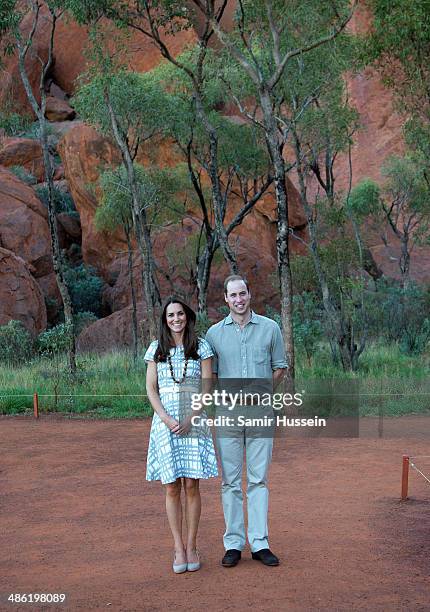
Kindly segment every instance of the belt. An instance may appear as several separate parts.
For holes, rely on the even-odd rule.
[[[198,393],[200,390],[199,386],[190,384],[181,384],[175,383],[175,384],[163,386],[159,387],[159,392],[167,393],[171,393],[188,392]]]

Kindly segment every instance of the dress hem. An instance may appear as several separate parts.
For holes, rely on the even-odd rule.
[[[164,481],[160,478],[150,478],[146,477],[146,481],[149,482],[160,482],[163,484],[169,484],[174,482],[179,478],[190,478],[198,480],[206,480],[210,478],[215,478],[219,476],[219,474],[214,474],[207,476],[200,476],[198,477],[180,474],[180,475],[175,476],[177,477],[173,480],[166,480]]]

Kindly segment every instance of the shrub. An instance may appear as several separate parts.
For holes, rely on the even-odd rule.
[[[85,328],[93,323],[98,320],[98,317],[92,312],[83,311],[85,312],[78,312],[74,317],[74,328],[75,336],[78,336]]]
[[[61,355],[67,351],[69,340],[68,327],[64,322],[41,333],[38,337],[37,344],[39,352],[43,355],[49,357]]]
[[[321,305],[318,301],[317,296],[310,292],[304,292],[299,295],[293,296],[293,333],[296,346],[304,350],[309,367],[312,365],[312,358],[317,350],[318,344],[323,335],[323,326],[322,321],[323,317],[323,313]],[[276,310],[267,305],[265,315],[274,320],[282,329],[281,315]]]
[[[381,335],[390,342],[397,342],[402,352],[409,355],[420,354],[425,350],[430,338],[430,295],[427,287],[411,283],[406,288],[384,281],[379,281],[376,292],[370,296],[369,310],[371,314],[371,328],[374,335]]]
[[[23,137],[36,140],[40,140],[40,132],[39,121],[34,122],[29,124],[28,125],[25,132],[19,135]],[[53,135],[54,132],[52,126],[47,121],[45,127],[46,131],[46,135],[49,136]]]
[[[37,178],[23,167],[21,166],[12,166],[8,169],[16,176],[22,181],[28,185],[33,185],[37,183]]]
[[[195,329],[198,336],[204,336],[209,328],[213,323],[213,321],[211,320],[206,312],[202,312],[204,313],[199,313],[197,314],[196,323]]]
[[[30,360],[33,354],[33,342],[31,336],[24,326],[21,321],[12,320],[6,325],[0,326],[0,361],[9,365],[18,365]]]
[[[63,212],[72,213],[76,211],[75,205],[71,195],[67,192],[64,192],[58,188],[54,187],[53,191],[54,207],[56,213],[61,213]],[[38,197],[45,206],[48,207],[49,199],[48,187],[46,185],[42,185],[35,188]]]
[[[15,112],[5,111],[0,112],[0,129],[4,129],[7,136],[13,136],[22,135],[22,133],[29,129],[32,122],[32,120],[30,116],[26,114],[19,114]]]
[[[65,274],[66,281],[70,292],[73,308],[75,313],[81,312],[91,312],[97,317],[101,316],[101,311],[102,305],[101,294],[104,282],[98,277],[94,268],[82,264],[74,268],[68,268]]]
[[[297,346],[302,347],[305,352],[309,367],[311,365],[312,359],[317,349],[318,343],[321,339],[323,335],[323,312],[321,304],[318,301],[316,294],[309,292],[304,292],[293,297],[293,328],[294,336]]]

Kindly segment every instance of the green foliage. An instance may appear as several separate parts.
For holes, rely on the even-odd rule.
[[[59,356],[66,353],[69,346],[70,336],[68,326],[66,323],[61,323],[53,327],[38,335],[37,344],[38,350],[41,355],[48,357]]]
[[[318,290],[318,283],[313,262],[311,257],[307,255],[307,256],[292,254],[291,257],[291,270],[294,294],[300,294],[303,292],[314,292]]]
[[[4,110],[0,112],[0,129],[4,129],[6,136],[16,136],[21,135],[28,130],[32,122],[32,120],[30,116],[26,114],[21,114],[14,112]]]
[[[299,295],[295,295],[293,299],[293,329],[296,346],[301,347],[304,351],[309,365],[311,365],[312,359],[317,349],[319,342],[323,335],[323,324],[322,326],[323,312],[322,305],[315,294],[310,292],[304,292]]]
[[[372,214],[376,214],[380,212],[380,201],[381,195],[379,185],[370,179],[365,178],[360,181],[351,191],[347,204],[356,219],[361,221]]]
[[[19,135],[23,137],[35,140],[40,140],[40,125],[37,120],[29,125],[24,133]],[[45,132],[48,137],[54,135],[54,131],[52,127],[49,122],[45,122]]]
[[[16,320],[12,320],[6,325],[0,326],[0,362],[6,364],[17,366],[30,360],[33,354],[33,342],[31,336],[22,323]]]
[[[374,17],[371,30],[366,39],[364,56],[366,61],[373,60],[381,71],[387,84],[395,90],[401,108],[409,114],[413,113],[424,118],[427,123],[430,119],[430,101],[428,93],[428,85],[430,78],[429,60],[430,54],[430,5],[429,0],[372,0],[370,4]]]
[[[318,350],[319,344],[323,336],[323,310],[316,294],[311,292],[304,291],[300,294],[293,296],[293,328],[295,347],[304,352],[308,366],[311,367],[313,357]],[[267,305],[265,315],[274,320],[282,327],[282,323],[280,313]]]
[[[22,166],[10,166],[10,171],[22,181],[28,185],[36,185],[37,181],[36,177],[32,174],[25,168]]]
[[[0,3],[0,32],[1,48],[4,54],[8,55],[12,54],[14,49],[16,36],[18,36],[20,20],[23,18],[19,8],[21,8],[16,0],[3,0]],[[1,57],[0,59],[0,67],[1,65]]]
[[[390,201],[397,201],[402,202],[402,208],[404,212],[408,211],[418,213],[423,213],[427,215],[430,213],[430,189],[426,175],[425,168],[417,156],[408,155],[401,157],[397,156],[393,156],[388,159],[383,166],[381,172],[386,179],[384,189]]]
[[[74,326],[74,332],[76,337],[87,327],[99,319],[93,312],[83,311],[85,312],[79,312],[73,316]]]
[[[147,167],[135,163],[134,167],[141,205],[149,216],[152,223],[175,222],[181,217],[177,209],[177,193],[183,181],[182,168],[159,168],[155,166]],[[102,191],[102,198],[96,212],[95,221],[97,229],[108,231],[114,231],[118,226],[131,229],[133,225],[132,206],[132,196],[130,190],[126,168],[122,165],[114,169],[108,169],[100,174],[100,184]]]
[[[379,280],[376,292],[368,295],[369,307],[371,314],[371,328],[375,337],[382,337],[389,342],[398,342],[401,351],[408,355],[421,354],[426,350],[430,337],[430,287],[423,286],[412,283],[403,288],[392,282]]]
[[[54,208],[56,213],[60,213],[65,212],[69,213],[76,212],[76,208],[72,197],[70,193],[65,192],[55,187],[54,186],[52,194],[53,193]],[[45,185],[40,185],[35,188],[36,193],[38,197],[45,206],[48,207],[49,197],[48,187]]]
[[[201,337],[204,337],[208,329],[212,326],[214,322],[208,315],[205,311],[204,313],[197,313],[197,318],[195,328],[197,335]]]
[[[106,105],[106,95],[108,97],[118,121],[121,132],[130,137],[135,145],[139,139],[146,138],[155,133],[163,133],[163,127],[175,112],[172,97],[167,95],[160,86],[152,78],[150,73],[139,74],[122,69],[116,73],[86,75],[86,80],[83,79],[73,100],[74,107],[83,120],[97,128],[103,134],[112,136],[112,129],[110,117]]]
[[[73,268],[69,267],[65,273],[65,277],[72,301],[73,309],[74,313],[85,312],[91,312],[97,317],[101,316],[102,302],[101,294],[104,284],[102,279],[98,277],[94,268],[82,264]]]

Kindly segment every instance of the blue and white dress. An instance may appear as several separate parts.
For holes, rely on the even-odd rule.
[[[164,484],[174,482],[177,478],[186,477],[196,479],[214,477],[218,475],[216,457],[210,429],[207,425],[193,426],[190,432],[185,435],[179,435],[171,432],[158,415],[154,412],[150,434],[147,462],[146,480],[160,480]],[[201,361],[213,356],[212,349],[206,340],[199,339],[198,353],[200,360],[189,359],[187,368],[186,379],[183,385],[177,385],[172,378],[168,362],[157,363],[158,386],[161,403],[168,414],[180,422],[186,415],[191,413],[191,392],[199,392],[201,377]],[[185,360],[183,346],[170,349],[171,362],[176,380],[181,380],[183,375]],[[159,341],[154,341],[150,345],[144,357],[146,362],[153,361]]]

